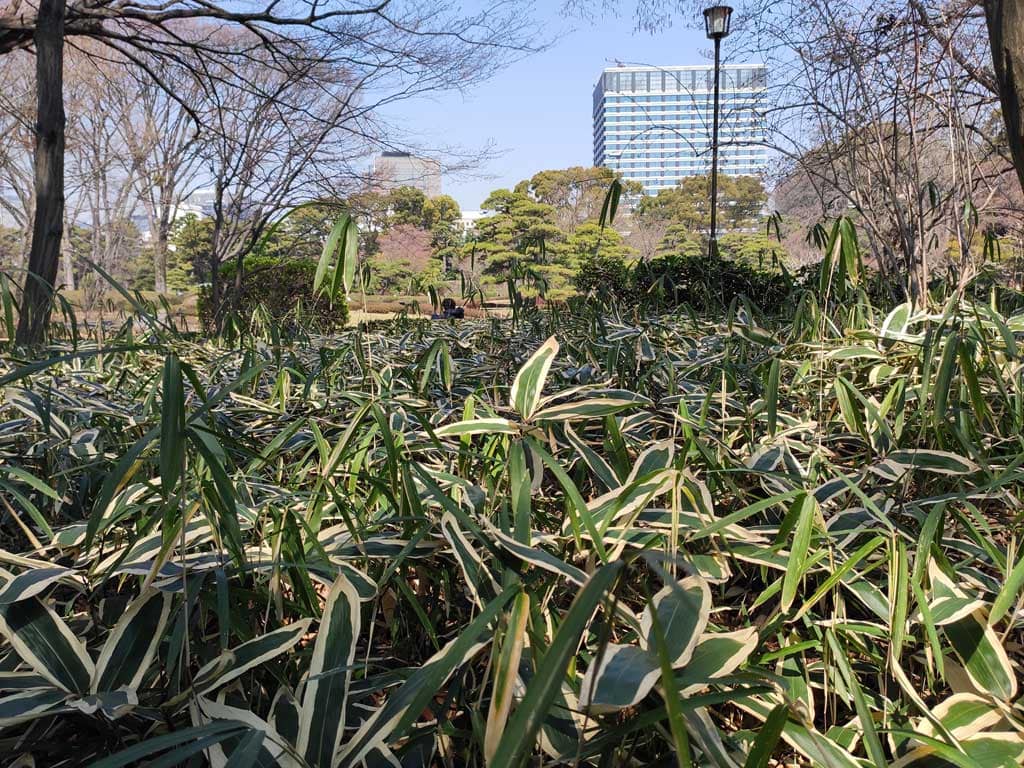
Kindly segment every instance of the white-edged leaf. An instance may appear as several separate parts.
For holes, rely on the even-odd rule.
[[[890,452],[886,458],[888,463],[896,465],[908,471],[914,469],[935,474],[955,476],[974,473],[979,470],[979,466],[972,461],[954,453],[932,450],[917,449],[913,450],[900,450]]]
[[[254,667],[269,660],[291,648],[308,632],[313,619],[303,619],[266,634],[257,637],[225,652],[199,669],[193,681],[193,686],[197,692],[203,693],[232,680]]]
[[[359,595],[344,574],[339,574],[327,597],[323,616],[315,643],[302,701],[297,748],[310,765],[331,766],[344,728],[349,686],[361,622]]]
[[[440,522],[441,531],[451,548],[451,552],[461,568],[466,584],[475,602],[482,608],[485,603],[500,591],[498,585],[483,559],[459,527],[457,519],[450,511],[445,511]]]
[[[675,584],[669,584],[656,593],[644,611],[641,618],[642,643],[647,651],[653,652],[655,645],[651,612],[656,610],[665,641],[666,650],[674,668],[686,664],[690,659],[708,623],[712,603],[710,589],[706,581],[698,576],[689,576]],[[659,668],[655,659],[654,670]]]
[[[45,605],[36,597],[0,607],[0,634],[4,635],[15,651],[33,670],[63,690],[83,694],[88,693],[94,669],[93,661],[89,656],[84,645],[52,609]]]
[[[956,739],[966,739],[1003,721],[1004,715],[991,701],[977,695],[968,693],[956,693],[941,702],[932,709],[932,714]],[[914,728],[925,736],[936,738],[940,737],[935,726],[928,718],[922,718]]]
[[[550,367],[559,349],[559,344],[553,335],[539,348],[533,354],[518,372],[513,383],[510,394],[511,404],[516,411],[525,421],[529,421],[533,415],[540,400]]]
[[[73,570],[61,567],[51,567],[26,570],[5,583],[0,588],[0,606],[28,599],[37,595],[53,584],[64,578],[72,577],[76,575]]]
[[[45,715],[61,706],[67,700],[67,693],[51,688],[25,691],[0,698],[0,728],[6,727],[31,720]]]
[[[514,422],[503,418],[494,417],[490,418],[473,419],[456,422],[439,427],[434,431],[436,436],[441,437],[483,434],[519,434],[519,428]]]
[[[677,675],[677,684],[684,692],[691,686],[698,689],[707,685],[708,681],[731,674],[745,662],[758,644],[758,633],[756,627],[747,627],[733,632],[703,634],[692,655],[681,673]]]
[[[989,693],[996,698],[1009,702],[1017,695],[1017,681],[1013,667],[997,634],[988,623],[984,610],[980,609],[955,622],[945,624],[942,629],[972,682],[978,689]]]
[[[600,418],[617,413],[638,406],[635,400],[608,398],[590,398],[582,400],[551,406],[540,410],[533,414],[534,421],[561,422]]]
[[[516,597],[509,615],[507,626],[495,664],[493,690],[486,725],[484,748],[485,761],[489,764],[492,762],[511,709],[512,696],[515,689],[520,661],[526,637],[526,624],[529,617],[530,599],[528,594],[521,592]]]
[[[580,705],[594,713],[608,712],[635,705],[645,697],[658,681],[660,674],[658,659],[640,647],[631,645],[608,644],[603,653],[589,667],[581,684]]]
[[[262,743],[256,755],[247,761],[247,765],[260,768],[279,765],[283,768],[294,768],[298,765],[287,752],[287,742],[265,721],[249,710],[231,706],[199,696],[190,705],[190,712],[194,725],[201,726],[217,720],[235,721],[243,724],[251,731],[255,731],[263,735]],[[245,742],[245,732],[240,735],[226,739],[210,747],[207,753],[212,768],[228,768],[231,757]]]
[[[91,688],[93,693],[117,690],[122,687],[137,688],[156,653],[163,636],[170,612],[173,595],[151,589],[133,601],[111,631],[102,649],[96,665]]]

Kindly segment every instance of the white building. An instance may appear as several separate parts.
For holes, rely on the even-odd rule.
[[[593,92],[593,120],[594,164],[620,171],[625,179],[639,182],[648,194],[656,194],[659,190],[676,186],[683,177],[710,174],[713,113],[714,66],[619,66],[604,69]],[[764,142],[763,114],[767,74],[765,65],[724,65],[721,74],[719,144],[719,173],[726,175],[757,175],[766,166],[767,152]]]
[[[198,219],[211,218],[214,214],[213,203],[214,191],[210,190],[196,190],[177,205],[171,213],[171,220],[172,224],[191,215]],[[145,213],[137,212],[132,217],[132,221],[140,233],[143,242],[151,242],[152,236],[149,227],[149,218]]]
[[[379,191],[387,191],[406,186],[418,189],[428,197],[437,197],[442,191],[441,165],[436,160],[418,157],[406,152],[384,152],[373,160],[373,177],[372,186]]]
[[[480,220],[489,216],[493,215],[493,212],[481,210],[464,210],[456,221],[463,235],[467,235],[474,229]]]

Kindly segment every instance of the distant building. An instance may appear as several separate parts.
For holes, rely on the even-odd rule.
[[[211,188],[195,190],[178,205],[174,215],[175,219],[183,218],[188,215],[194,215],[198,218],[211,217],[215,215],[214,205],[216,198],[216,190]],[[230,197],[225,194],[225,204]]]
[[[442,192],[441,166],[436,160],[418,157],[406,152],[384,152],[374,159],[372,185],[375,190],[384,192],[405,186],[412,187],[420,190],[428,197],[436,197]]]
[[[683,177],[710,174],[713,103],[714,67],[704,66],[619,66],[604,69],[593,92],[593,118],[594,164],[620,171],[625,179],[639,182],[649,195],[677,185]],[[765,65],[724,65],[721,74],[719,145],[719,173],[726,175],[757,175],[766,166],[767,152],[764,143],[763,114],[767,75]]]
[[[494,214],[490,211],[476,210],[463,210],[456,222],[463,234],[467,235],[474,230],[477,224],[480,220]]]
[[[215,191],[211,188],[195,190],[186,198],[179,202],[171,214],[171,220],[172,224],[190,215],[194,216],[198,219],[211,218],[215,215],[214,207]],[[150,230],[148,217],[145,213],[137,212],[131,216],[131,220],[138,230],[143,241],[148,243],[152,240],[153,234]]]

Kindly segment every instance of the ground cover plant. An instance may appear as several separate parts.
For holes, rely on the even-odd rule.
[[[742,297],[713,320],[685,310],[658,316],[595,301],[517,309],[511,319],[429,323],[401,320],[324,336],[283,337],[271,318],[257,312],[231,343],[195,340],[145,310],[102,339],[54,342],[43,359],[2,358],[0,418],[0,751],[37,765],[406,766],[426,765],[1003,766],[1024,760],[1024,721],[1018,701],[1024,562],[1019,546],[1024,318],[992,303],[950,300],[930,310],[876,308],[858,286],[854,244],[841,224],[834,228],[820,290],[795,290],[785,317],[768,317]]]

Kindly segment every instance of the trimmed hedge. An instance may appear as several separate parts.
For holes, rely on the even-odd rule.
[[[643,303],[655,306],[670,307],[686,303],[698,311],[713,311],[725,307],[738,295],[745,295],[766,312],[775,313],[784,308],[795,285],[791,277],[772,271],[762,270],[737,261],[720,257],[710,260],[705,255],[672,254],[657,257],[648,262],[635,263],[632,267],[619,257],[588,256],[582,259],[575,283],[580,292],[612,297],[623,303]]]
[[[757,269],[743,263],[720,257],[710,260],[705,255],[666,255],[637,266],[633,274],[636,289],[642,295],[657,296],[671,304],[688,303],[698,311],[710,311],[728,305],[734,297],[743,294],[766,312],[775,314],[783,309],[794,287],[793,279],[776,272]]]
[[[326,297],[313,295],[313,286],[317,263],[311,260],[303,259],[284,260],[266,256],[250,256],[245,259],[242,294],[237,306],[243,320],[249,317],[261,306],[286,329],[293,323],[300,322],[304,328],[326,331],[345,326],[350,316],[345,298],[338,298],[332,304]],[[221,266],[220,277],[228,302],[233,297],[237,267],[235,262]],[[208,291],[204,289],[200,295],[199,309],[200,319],[207,332],[213,332],[214,326]]]

